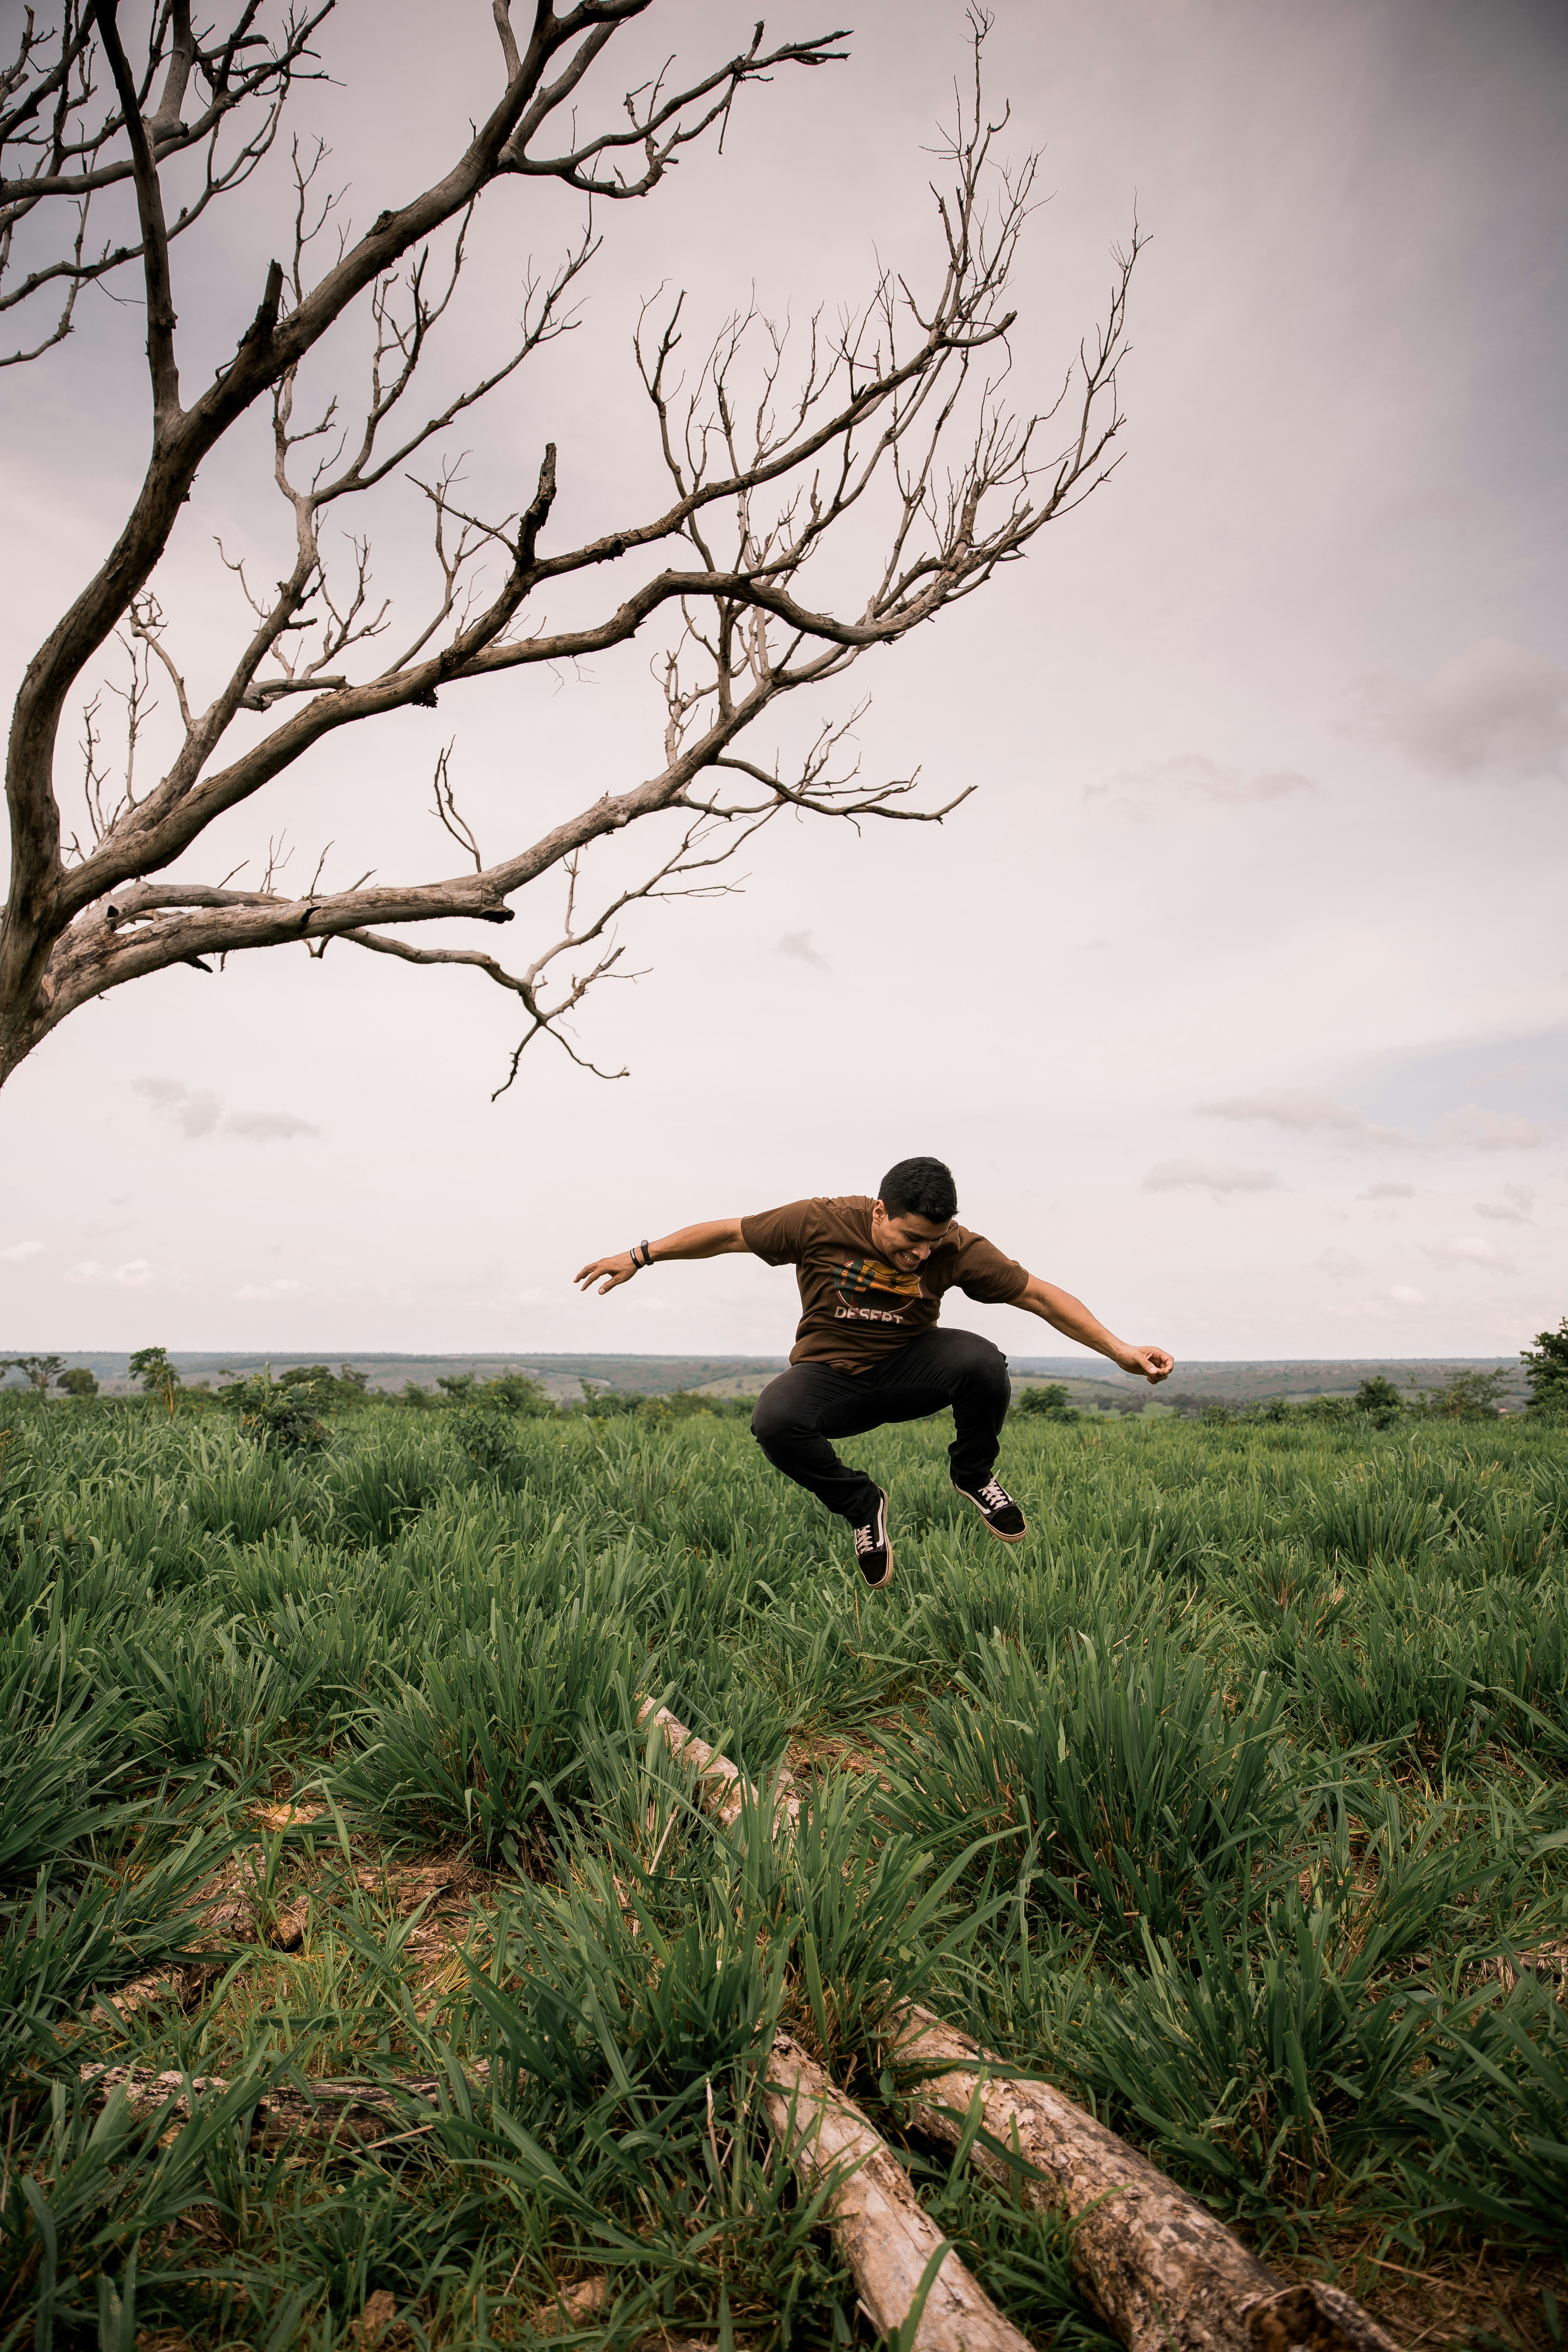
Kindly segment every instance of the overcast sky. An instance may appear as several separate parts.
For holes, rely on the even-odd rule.
[[[1518,1],[1000,0],[987,70],[1013,156],[1043,148],[1042,192],[1019,271],[1013,394],[1041,405],[1101,307],[1135,213],[1152,240],[1133,278],[1124,462],[1110,484],[975,599],[828,691],[823,719],[875,697],[857,732],[862,774],[980,790],[942,828],[782,822],[746,853],[744,895],[632,912],[620,931],[638,979],[584,1005],[578,1044],[627,1079],[601,1085],[542,1040],[493,1106],[519,1027],[509,999],[473,973],[418,971],[345,948],[236,958],[220,978],[177,969],[79,1013],[10,1082],[0,1103],[0,1338],[7,1347],[781,1352],[794,1326],[793,1280],[747,1259],[654,1273],[603,1303],[570,1287],[582,1260],[679,1224],[818,1192],[870,1191],[891,1159],[932,1150],[953,1165],[964,1219],[1138,1340],[1191,1357],[1510,1353],[1568,1308],[1568,657],[1562,266],[1568,17]],[[547,437],[560,445],[560,543],[656,507],[657,457],[629,360],[637,304],[663,282],[689,289],[693,333],[752,298],[773,316],[854,299],[882,260],[930,280],[931,146],[965,57],[962,11],[932,0],[871,0],[844,64],[745,94],[721,154],[704,147],[648,203],[606,215],[582,321],[455,436],[479,493],[522,504]],[[650,643],[567,676],[515,675],[327,745],[222,836],[224,870],[286,832],[300,889],[328,843],[327,884],[452,871],[429,795],[440,746],[489,856],[662,763]],[[8,681],[117,533],[145,450],[141,313],[95,297],[65,347],[5,376],[4,663]],[[321,41],[334,80],[296,100],[358,226],[448,158],[496,87],[489,7],[461,0],[443,55],[411,0],[342,0]],[[276,578],[288,541],[259,431],[205,470],[158,584],[184,659],[208,691],[240,621],[213,538]],[[242,330],[286,226],[281,159],[175,254],[189,383]],[[572,232],[575,206],[530,183],[491,192],[437,372],[451,386],[502,348],[530,250],[548,266]],[[583,111],[603,113],[669,48],[693,68],[744,45],[752,8],[659,4]],[[417,494],[394,491],[374,524],[376,572],[411,618],[429,581]],[[556,929],[559,892],[523,893],[504,950],[515,967]],[[1004,1309],[962,1315],[1023,1355],[1059,1343]],[[769,37],[826,30],[832,16],[791,5],[769,16]],[[72,718],[59,788],[77,790]]]

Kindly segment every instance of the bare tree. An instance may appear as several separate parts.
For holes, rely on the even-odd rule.
[[[0,305],[22,315],[21,361],[64,341],[80,289],[140,267],[145,302],[152,440],[145,476],[113,549],[33,656],[16,701],[7,752],[12,882],[0,940],[0,1082],[72,1011],[109,990],[180,962],[205,971],[235,951],[338,940],[420,964],[468,964],[519,998],[527,1022],[505,1083],[530,1039],[560,1024],[619,957],[609,926],[632,900],[726,887],[714,870],[778,812],[937,822],[953,806],[910,805],[913,779],[862,785],[843,749],[854,715],[825,724],[803,761],[743,748],[748,730],[797,689],[822,686],[984,585],[1110,472],[1131,248],[1116,256],[1109,310],[1045,415],[1016,415],[1004,401],[1012,274],[1035,173],[999,165],[978,79],[985,19],[974,17],[974,83],[946,150],[931,286],[888,271],[855,316],[791,341],[752,310],[728,323],[689,383],[678,373],[682,297],[643,312],[635,355],[663,476],[641,514],[577,547],[552,544],[558,447],[545,446],[531,498],[510,516],[467,512],[447,439],[457,420],[570,324],[574,286],[598,247],[594,208],[651,194],[683,149],[726,128],[741,91],[785,69],[840,59],[842,34],[749,48],[672,89],[664,76],[594,116],[605,50],[658,0],[540,0],[516,27],[509,0],[493,0],[499,87],[489,114],[439,179],[355,236],[336,227],[321,149],[294,145],[292,237],[216,378],[187,403],[178,366],[171,250],[216,200],[244,186],[272,146],[293,84],[321,70],[312,45],[332,0],[298,0],[268,32],[265,0],[237,0],[223,35],[195,33],[187,0],[153,0],[144,39],[127,46],[115,0],[66,0],[52,34],[28,17],[0,84]],[[435,802],[464,870],[410,882],[286,893],[272,857],[254,888],[198,871],[211,829],[342,729],[480,679],[652,639],[668,714],[657,772],[491,857],[460,812],[444,756]],[[155,574],[201,464],[258,402],[268,402],[292,549],[284,577],[262,590],[224,555],[247,608],[227,673],[203,695],[190,686],[160,606]],[[409,393],[458,285],[473,208],[496,184],[550,179],[588,199],[584,235],[552,277],[531,281],[519,338],[495,368],[419,423]],[[371,595],[368,532],[350,530],[347,569],[323,547],[323,524],[406,471],[421,452],[439,591],[385,662],[389,611]],[[446,917],[508,923],[514,895],[553,873],[564,881],[565,918],[515,971],[475,948],[413,945],[405,929]],[[82,825],[68,836],[55,784],[61,730],[73,691],[114,637],[124,649],[124,762],[110,778],[100,688],[87,703]],[[301,366],[356,305],[374,349],[361,422],[345,430],[335,396],[305,412]],[[602,902],[587,898],[583,860],[594,844],[658,817],[668,824],[644,877]],[[614,582],[596,618],[554,631],[533,620],[540,589],[607,567]],[[149,782],[135,761],[154,689],[179,710],[173,760]],[[137,231],[94,245],[87,223],[117,187],[134,192]],[[809,573],[830,538],[856,585],[827,606]],[[164,184],[196,153],[203,175],[171,221]]]

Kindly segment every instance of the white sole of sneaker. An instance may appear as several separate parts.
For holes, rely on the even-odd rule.
[[[1026,1539],[1027,1529],[1026,1525],[1016,1534],[1007,1534],[992,1525],[978,1500],[965,1490],[955,1486],[954,1490],[972,1504],[981,1517],[987,1530],[994,1538],[1005,1543],[1019,1543]]]

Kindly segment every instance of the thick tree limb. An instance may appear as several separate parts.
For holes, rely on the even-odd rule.
[[[911,2335],[901,2337],[909,2352],[1025,2352],[1029,2340],[1002,2316],[924,2212],[904,2169],[859,2110],[786,2033],[776,2034],[765,2066],[763,2106],[770,2127],[791,2162],[809,2186],[830,2184],[827,2209],[833,2231],[873,2324],[885,2337],[905,2329],[917,2307],[920,2315]]]
[[[898,2068],[918,2082],[910,2113],[917,2128],[952,2147],[960,2144],[978,2098],[985,2133],[1035,2169],[1025,2173],[977,2143],[971,2158],[986,2176],[1038,2208],[1058,2208],[1076,2221],[1072,2263],[1088,2298],[1132,2352],[1397,2352],[1391,2338],[1342,2291],[1319,2284],[1289,2285],[1244,2248],[1216,2218],[1091,2116],[1043,2081],[1021,2079],[993,2053],[913,2003],[896,2011],[887,2047]]]
[[[451,2095],[452,2085],[444,2076],[386,2076],[379,2078],[323,2078],[272,2085],[258,2094],[255,2114],[256,2127],[269,2141],[300,2136],[374,2143],[426,2127]],[[218,2076],[132,2067],[82,2064],[79,2078],[104,2100],[122,2089],[130,2114],[142,2121],[165,2113],[172,2118],[187,2118],[204,2101],[222,2097],[232,2085]],[[489,2086],[490,2062],[479,2059],[469,2069],[470,2088]]]
[[[637,1721],[640,1727],[651,1722],[659,1728],[672,1755],[694,1762],[715,1817],[722,1827],[731,1828],[748,1808],[761,1811],[765,1802],[771,1802],[775,1822],[793,1831],[798,1824],[802,1799],[793,1790],[793,1778],[786,1767],[775,1775],[767,1797],[728,1759],[648,1697],[640,1702]]]

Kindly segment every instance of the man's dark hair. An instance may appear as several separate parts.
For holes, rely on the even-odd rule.
[[[957,1198],[954,1179],[945,1164],[933,1157],[921,1156],[906,1159],[895,1164],[882,1179],[879,1195],[889,1216],[914,1214],[931,1223],[945,1225],[956,1216]]]

